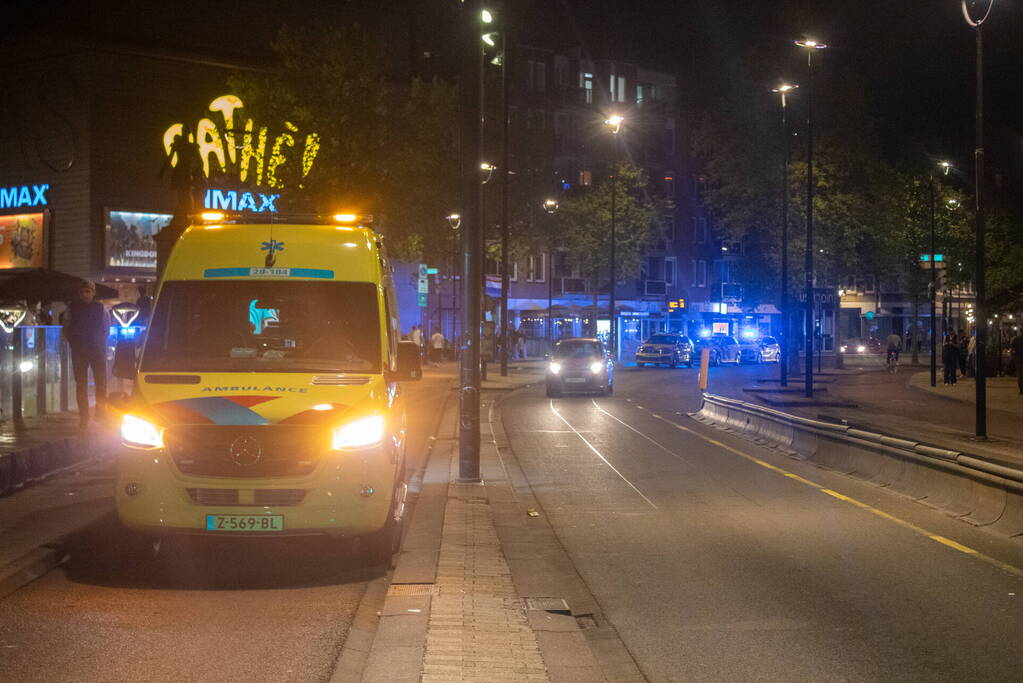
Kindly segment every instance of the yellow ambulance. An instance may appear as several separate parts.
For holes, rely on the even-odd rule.
[[[117,407],[122,447],[118,461],[116,505],[121,522],[130,528],[147,532],[243,536],[328,535],[334,538],[363,538],[380,557],[396,549],[405,503],[406,419],[400,381],[421,378],[420,352],[412,342],[399,342],[398,310],[390,267],[380,238],[359,215],[345,214],[322,218],[279,218],[272,222],[248,223],[239,217],[210,211],[197,218],[174,246],[158,290],[131,395]]]

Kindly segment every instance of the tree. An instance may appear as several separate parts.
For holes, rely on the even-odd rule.
[[[277,61],[268,70],[234,73],[229,82],[247,106],[268,119],[293,122],[301,130],[317,131],[321,143],[315,164],[304,177],[295,165],[285,185],[299,189],[320,212],[351,208],[376,215],[393,252],[402,257],[441,258],[450,251],[453,236],[443,217],[455,210],[457,191],[457,95],[454,87],[438,81],[393,82],[382,72],[384,46],[358,25],[352,24],[328,28],[282,28],[272,45]]]
[[[577,189],[560,203],[560,208],[552,218],[552,230],[553,246],[565,252],[570,262],[591,282],[594,312],[591,326],[596,330],[597,296],[600,282],[609,275],[612,181],[608,177],[592,187]],[[668,205],[651,198],[648,192],[648,180],[644,171],[630,163],[618,164],[615,186],[616,274],[618,280],[638,275],[643,255],[656,240],[668,213]]]

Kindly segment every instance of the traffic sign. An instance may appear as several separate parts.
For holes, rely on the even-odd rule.
[[[428,294],[424,292],[420,292],[418,295],[418,307],[426,307],[428,304]]]
[[[429,275],[436,275],[439,273],[439,269],[434,267],[428,267],[426,270],[426,274]]]
[[[874,319],[876,315],[874,311],[867,311],[865,314],[866,319],[870,320]]]
[[[931,254],[922,254],[918,257],[921,262],[929,263],[931,259]],[[944,262],[944,254],[934,254],[934,262],[939,263]]]

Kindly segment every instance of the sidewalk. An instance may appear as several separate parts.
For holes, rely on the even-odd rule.
[[[403,681],[603,681],[607,672],[613,681],[643,680],[610,626],[584,631],[580,619],[592,624],[599,609],[545,520],[537,511],[539,507],[509,448],[497,415],[493,424],[484,417],[480,484],[458,481],[457,404],[449,399],[406,537],[362,668],[357,665],[357,656],[341,659],[332,681],[398,682]],[[537,381],[539,375],[525,372],[505,378],[509,388]],[[483,416],[499,413],[495,392],[485,393]]]
[[[98,432],[80,433],[76,414],[61,414],[26,420],[26,431],[15,432],[7,428],[0,432],[0,466],[9,473],[16,470],[24,475],[25,468],[37,470],[28,482],[0,498],[0,599],[63,561],[57,541],[113,510],[113,460],[105,457],[106,449]]]
[[[988,378],[988,441],[974,440],[975,426],[974,383],[970,380],[962,380],[955,386],[929,387],[929,369],[905,368],[895,376],[883,370],[864,370],[827,377],[822,387],[827,389],[822,405],[779,407],[764,399],[759,390],[763,385],[743,388],[744,398],[805,417],[840,419],[892,435],[916,440],[979,456],[1015,467],[1023,468],[1023,397],[1018,396],[1014,378]]]

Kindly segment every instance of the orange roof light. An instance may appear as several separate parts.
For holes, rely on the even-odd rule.
[[[224,212],[212,211],[200,213],[202,220],[209,222],[218,222],[223,220],[225,216]]]
[[[353,223],[359,220],[359,215],[352,213],[338,213],[333,216],[335,221],[341,223]]]

